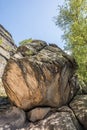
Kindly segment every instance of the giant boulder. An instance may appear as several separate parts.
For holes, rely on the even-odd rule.
[[[43,41],[39,40],[34,40],[30,43],[25,45],[20,46],[17,50],[17,51],[14,55],[9,61],[5,69],[3,76],[3,81],[6,92],[12,103],[21,108],[25,110],[29,110],[30,109],[38,106],[42,106],[59,107],[70,102],[70,101],[76,93],[78,89],[77,79],[74,74],[77,66],[75,60],[71,57],[64,53],[60,48],[53,44],[47,45],[47,43]]]

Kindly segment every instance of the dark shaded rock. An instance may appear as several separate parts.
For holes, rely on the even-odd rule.
[[[82,86],[82,93],[87,95],[87,88],[86,84],[83,88]]]
[[[9,109],[9,108],[11,105],[9,99],[6,97],[0,97],[0,112],[5,111],[3,110]]]
[[[14,107],[10,107],[9,109],[2,112],[0,112],[0,129],[6,130],[6,128],[13,128],[10,130],[16,130],[16,128],[20,128],[23,127],[24,124],[26,120],[25,112],[18,108]]]
[[[38,107],[34,109],[33,109],[28,112],[27,113],[27,117],[29,121],[34,122],[38,121],[43,119],[51,109],[50,107]]]
[[[75,60],[71,57],[64,53],[61,49],[56,46],[50,46],[48,45],[43,41],[36,40],[24,46],[19,47],[17,51],[17,55],[15,54],[9,61],[5,69],[3,77],[3,81],[6,92],[12,103],[21,108],[25,110],[31,109],[36,107],[38,106],[42,106],[59,107],[65,104],[69,103],[79,89],[77,82],[77,78],[74,76],[75,70],[77,66]],[[29,51],[29,55],[26,51],[26,47],[27,48],[27,52]],[[33,48],[35,50],[32,52]],[[30,53],[31,50],[32,53]]]
[[[84,126],[84,130],[87,130],[87,95],[80,95],[76,96],[70,104],[71,109],[72,109],[80,123]]]

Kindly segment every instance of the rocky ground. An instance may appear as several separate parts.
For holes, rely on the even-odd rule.
[[[27,112],[25,112],[17,107],[16,106],[12,106],[9,101],[8,98],[4,97],[0,97],[0,130],[87,130],[87,107],[85,102],[87,101],[87,96],[78,96],[80,95],[76,96],[74,100],[72,101],[70,105],[63,106],[59,108],[46,108],[48,109],[40,108],[37,107],[37,108],[30,111],[30,115],[28,111],[28,115],[30,116],[27,118],[26,119],[26,114]],[[46,115],[42,118],[42,114],[43,116],[46,111]],[[31,119],[31,121],[28,119],[29,118]],[[47,112],[48,110],[48,114]]]

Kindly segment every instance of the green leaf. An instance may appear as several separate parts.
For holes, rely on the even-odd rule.
[[[56,18],[56,25],[58,26],[64,31],[63,38],[65,42],[65,49],[71,52],[72,56],[75,58],[78,65],[77,75],[78,75],[80,83],[83,85],[84,83],[87,87],[87,0],[65,0],[65,2],[63,6],[60,6],[59,11],[59,13],[57,17]]]

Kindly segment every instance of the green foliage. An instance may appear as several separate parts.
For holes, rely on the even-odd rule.
[[[4,33],[8,38],[9,36],[9,35],[5,30]]]
[[[28,50],[24,53],[29,56],[34,54],[35,53],[31,50]]]
[[[3,42],[1,38],[0,37],[0,46]]]
[[[60,27],[61,27],[61,28],[64,32],[63,39],[64,39],[66,44],[65,49],[66,49],[72,52],[72,54],[76,60],[78,64],[78,68],[77,73],[80,81],[82,85],[87,85],[87,0],[65,0],[65,2],[63,6],[59,6],[59,14],[56,19],[56,25]]]
[[[19,45],[25,45],[32,42],[32,38],[30,38],[25,40],[24,40],[19,43]]]
[[[11,51],[12,47],[11,49],[11,46],[7,45],[9,46],[6,46],[6,50],[9,51]]]

